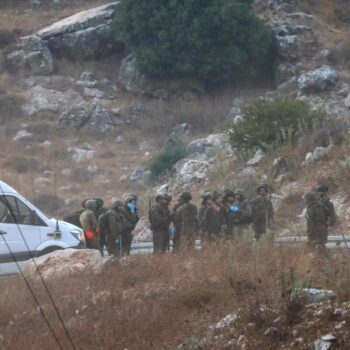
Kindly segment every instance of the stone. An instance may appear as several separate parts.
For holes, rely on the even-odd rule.
[[[76,147],[72,148],[68,148],[68,153],[69,151],[72,155],[72,160],[77,163],[84,161],[93,159],[94,155],[95,152],[87,145],[83,148],[78,148]]]
[[[339,80],[339,75],[335,69],[327,65],[323,65],[323,66],[315,70],[302,74],[298,79],[298,86],[302,92],[307,93],[322,92],[330,88],[334,87]]]
[[[81,12],[74,15],[54,23],[51,25],[38,31],[36,35],[46,42],[52,53],[56,56],[66,56],[75,59],[84,59],[95,58],[107,55],[122,49],[124,45],[114,39],[112,31],[113,15],[117,7],[118,2],[114,2]]]
[[[226,327],[231,325],[232,323],[236,321],[238,317],[237,314],[229,314],[217,323],[214,325],[209,327],[210,329],[214,329],[219,330]]]
[[[29,138],[34,135],[26,130],[19,130],[13,138],[13,141],[18,141]]]
[[[277,67],[275,74],[275,80],[277,85],[279,85],[289,80],[296,75],[296,72],[295,65],[293,65],[289,63],[280,63]]]
[[[54,65],[53,58],[51,52],[44,41],[37,36],[33,35],[32,36],[28,36],[21,39],[21,43],[17,46],[16,50],[8,54],[6,58],[7,64],[10,70],[18,71],[26,75],[48,75],[52,73],[54,69]]]
[[[222,133],[223,134],[212,134],[205,138],[198,139],[191,142],[188,147],[188,151],[191,153],[195,153],[204,154],[209,157],[212,157],[221,151],[229,155],[233,155],[234,152],[230,144],[229,144],[227,135]]]
[[[93,101],[92,103],[82,103],[69,109],[61,114],[57,122],[57,126],[59,129],[78,130],[82,128],[86,128],[89,134],[97,136],[106,135],[110,135],[114,133],[116,129],[116,126],[112,117],[108,111],[103,107],[97,103]]]
[[[327,147],[316,147],[314,151],[312,152],[307,153],[307,154],[304,161],[303,161],[301,165],[304,167],[305,167],[327,155],[330,150],[335,146],[331,145]]]
[[[148,221],[144,216],[142,217],[141,217],[135,228],[135,230],[133,232],[133,240],[137,242],[147,242],[152,241],[152,231],[150,230]]]
[[[294,298],[300,298],[300,296],[303,300],[304,298],[305,304],[309,304],[320,303],[324,301],[330,300],[334,300],[336,296],[334,292],[330,290],[323,290],[312,288],[305,288],[303,289],[295,289],[292,293],[291,297]]]
[[[92,98],[103,99],[105,97],[105,93],[102,91],[98,89],[89,87],[85,87],[83,91],[84,95],[84,96]]]
[[[58,277],[67,276],[85,271],[89,271],[89,273],[98,274],[103,270],[104,266],[109,260],[114,259],[111,257],[101,257],[99,250],[85,249],[66,249],[64,250],[58,250],[40,257],[26,261],[23,265],[23,272],[26,277],[33,280],[39,280],[40,278],[37,272],[37,268],[39,268],[42,276],[46,281],[53,280]]]
[[[51,89],[47,89],[40,86],[34,86],[25,93],[27,101],[22,107],[24,112],[29,116],[31,116],[39,112],[48,111],[56,113],[61,112],[68,106],[73,106],[83,101],[80,94],[71,89],[64,92],[59,91]]]
[[[254,157],[247,161],[247,166],[258,166],[260,162],[261,162],[265,155],[263,151],[260,149],[258,150],[257,150],[254,156]]]
[[[320,340],[315,341],[314,344],[315,347],[313,348],[316,350],[327,350],[331,349],[332,343],[321,340],[323,339],[318,339]]]

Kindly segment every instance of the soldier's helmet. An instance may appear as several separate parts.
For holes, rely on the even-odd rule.
[[[203,191],[201,194],[201,198],[204,200],[209,199],[207,198],[212,198],[213,196],[213,194],[209,191]]]
[[[99,197],[97,197],[93,199],[96,203],[97,207],[98,208],[102,208],[104,204],[104,202],[103,198]]]
[[[123,206],[123,202],[119,199],[117,198],[113,198],[112,203],[111,209],[116,210],[121,206]]]
[[[124,199],[125,204],[128,204],[134,200],[135,200],[135,197],[131,194],[127,193],[129,194],[125,194],[123,197],[123,201]]]
[[[311,202],[313,202],[317,201],[317,198],[314,192],[308,192],[304,194],[304,200]]]
[[[91,210],[96,210],[97,206],[96,202],[94,201],[96,200],[91,199],[89,200],[87,200],[85,204],[86,209]]]
[[[235,197],[234,191],[227,189],[229,190],[225,190],[224,193],[222,202],[225,203],[226,203],[228,198],[231,197]]]
[[[267,192],[269,192],[269,189],[267,185],[265,184],[262,184],[258,185],[255,189],[258,194],[262,188],[263,189]]]
[[[325,184],[321,184],[317,186],[317,192],[328,192],[328,186],[324,185]]]
[[[164,199],[165,199],[170,202],[172,198],[173,197],[169,194],[165,192],[161,192],[161,193],[156,194],[155,199],[156,202],[159,202],[159,200]]]
[[[244,196],[244,192],[243,189],[238,188],[234,191],[234,195],[236,195],[241,194],[239,195]]]
[[[184,192],[183,192],[179,195],[179,199],[180,198],[187,202],[188,201],[192,200],[192,196],[191,193],[190,193],[186,191]]]
[[[218,199],[221,195],[221,193],[219,193],[219,192],[215,190],[215,191],[212,192],[212,196],[213,200],[214,200]]]

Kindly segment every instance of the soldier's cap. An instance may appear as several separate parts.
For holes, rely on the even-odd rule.
[[[267,185],[265,184],[261,184],[257,186],[256,185],[255,191],[258,192],[262,189],[265,189],[266,192],[269,192],[269,189]]]
[[[234,192],[235,195],[240,194],[240,195],[244,196],[244,192],[243,189],[237,188]]]
[[[113,198],[112,201],[111,209],[119,209],[117,208],[124,205],[122,201],[121,200],[117,198]]]
[[[97,206],[96,202],[94,201],[96,200],[90,199],[86,201],[85,205],[86,209],[92,210],[96,210]]]
[[[304,195],[304,200],[311,201],[311,202],[315,202],[317,199],[316,194],[313,192],[306,192]]]
[[[165,199],[169,201],[170,202],[172,198],[173,197],[169,194],[165,192],[159,192],[161,193],[157,193],[155,197],[156,202],[157,202],[161,199]]]
[[[99,208],[103,207],[104,203],[104,202],[103,198],[99,197],[94,198],[93,199],[96,203],[97,207]]]
[[[324,185],[325,184],[321,184],[317,186],[317,192],[328,192],[328,186]]]
[[[179,198],[183,199],[184,201],[188,201],[192,200],[192,196],[190,192],[184,191],[186,192],[182,192],[179,196]]]

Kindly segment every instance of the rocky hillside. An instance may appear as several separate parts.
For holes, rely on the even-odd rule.
[[[346,186],[348,168],[347,151],[349,145],[346,132],[349,109],[349,68],[346,63],[346,55],[349,45],[346,34],[347,23],[329,15],[339,9],[336,1],[333,7],[328,6],[328,16],[314,1],[255,1],[255,10],[259,17],[270,23],[276,36],[276,59],[273,87],[270,82],[260,85],[253,83],[227,85],[209,93],[198,82],[183,80],[168,81],[151,79],[138,72],[133,58],[124,44],[115,40],[112,35],[112,18],[118,7],[118,2],[90,1],[21,1],[14,8],[10,2],[2,4],[4,19],[0,28],[1,60],[1,73],[0,116],[3,123],[0,159],[2,166],[2,178],[52,213],[62,214],[78,206],[82,198],[99,195],[108,200],[127,191],[142,192],[141,204],[148,202],[148,197],[159,188],[166,188],[175,194],[184,188],[196,191],[241,186],[253,195],[251,190],[256,183],[263,181],[269,183],[279,218],[278,227],[281,233],[302,233],[303,221],[298,217],[302,212],[301,194],[305,191],[313,188],[318,181],[323,181],[330,185],[341,219],[348,221]],[[229,125],[241,118],[242,108],[257,96],[275,97],[279,94],[285,94],[299,100],[306,101],[315,108],[322,106],[332,120],[333,126],[300,140],[298,148],[287,147],[265,154],[260,151],[244,160],[231,148],[225,135]],[[183,140],[187,148],[187,157],[174,165],[170,173],[155,182],[147,168],[150,159],[170,140]]]

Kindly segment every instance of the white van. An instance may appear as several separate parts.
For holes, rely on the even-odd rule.
[[[75,248],[85,248],[85,240],[83,231],[79,228],[71,224],[53,219],[49,219],[37,208],[6,183],[0,181],[0,274],[15,272],[12,268],[8,268],[7,264],[13,264],[14,258],[18,261],[24,261],[30,259],[32,255],[35,257],[43,255],[58,249]]]

